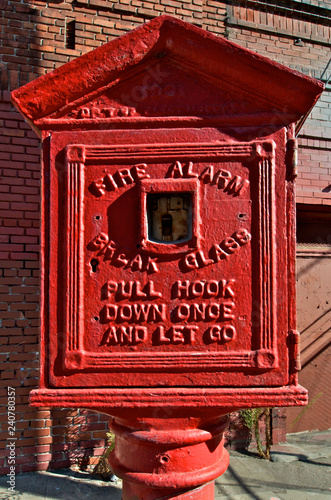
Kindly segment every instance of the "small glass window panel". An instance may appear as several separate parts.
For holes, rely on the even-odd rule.
[[[191,239],[192,235],[192,200],[191,193],[159,193],[157,194],[147,194],[147,201],[148,229],[148,239],[151,241],[165,243],[179,243],[183,241]]]

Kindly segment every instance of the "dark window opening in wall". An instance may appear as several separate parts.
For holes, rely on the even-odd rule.
[[[71,20],[66,22],[66,48],[69,49],[75,49],[75,38],[76,24],[75,20]]]
[[[331,256],[331,207],[327,206],[301,205],[297,205],[297,250],[299,253],[330,254]]]

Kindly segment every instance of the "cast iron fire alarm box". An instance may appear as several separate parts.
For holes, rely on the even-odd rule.
[[[32,393],[33,404],[52,404],[52,398],[72,404],[80,394],[92,407],[101,395],[111,394],[114,406],[123,388],[127,398],[148,388],[176,388],[177,394],[212,394],[226,405],[231,397],[240,404],[257,401],[256,394],[267,404],[305,403],[307,393],[295,383],[298,369],[294,297],[294,213],[295,141],[293,124],[314,105],[323,85],[236,45],[180,21],[162,16],[68,64],[14,92],[13,102],[43,137],[42,341],[40,388]]]

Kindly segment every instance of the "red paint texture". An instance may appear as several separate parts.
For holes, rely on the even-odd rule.
[[[293,123],[312,107],[323,88],[322,84],[181,21],[162,16],[13,93],[13,102],[44,139],[43,172],[42,244],[43,284],[40,388],[31,393],[31,403],[36,406],[79,407],[100,410],[114,417],[112,424],[118,439],[110,461],[124,480],[124,498],[150,498],[186,492],[217,477],[227,468],[228,458],[223,449],[223,416],[243,407],[305,405],[307,392],[297,384],[298,359],[294,293],[294,154]]]

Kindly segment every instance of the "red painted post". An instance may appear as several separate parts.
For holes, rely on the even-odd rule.
[[[123,478],[123,498],[143,498],[154,499],[166,496],[181,495],[185,498],[214,498],[210,493],[214,486],[214,480],[227,469],[229,461],[228,452],[223,448],[224,442],[223,434],[227,424],[227,419],[217,416],[213,418],[191,417],[184,418],[180,417],[171,418],[166,413],[166,417],[118,419],[111,420],[110,426],[116,436],[116,444],[114,453],[111,458],[111,465],[116,474]]]
[[[43,138],[43,230],[42,323],[40,389],[31,392],[31,404],[36,406],[83,407],[109,414],[116,441],[110,460],[116,474],[123,478],[123,500],[166,498],[213,499],[213,481],[228,467],[228,455],[222,444],[227,414],[241,408],[306,404],[306,390],[297,385],[298,357],[294,301],[294,209],[295,148],[294,123],[312,107],[322,90],[322,84],[218,37],[176,19],[162,15],[130,33],[13,92],[13,102]]]

